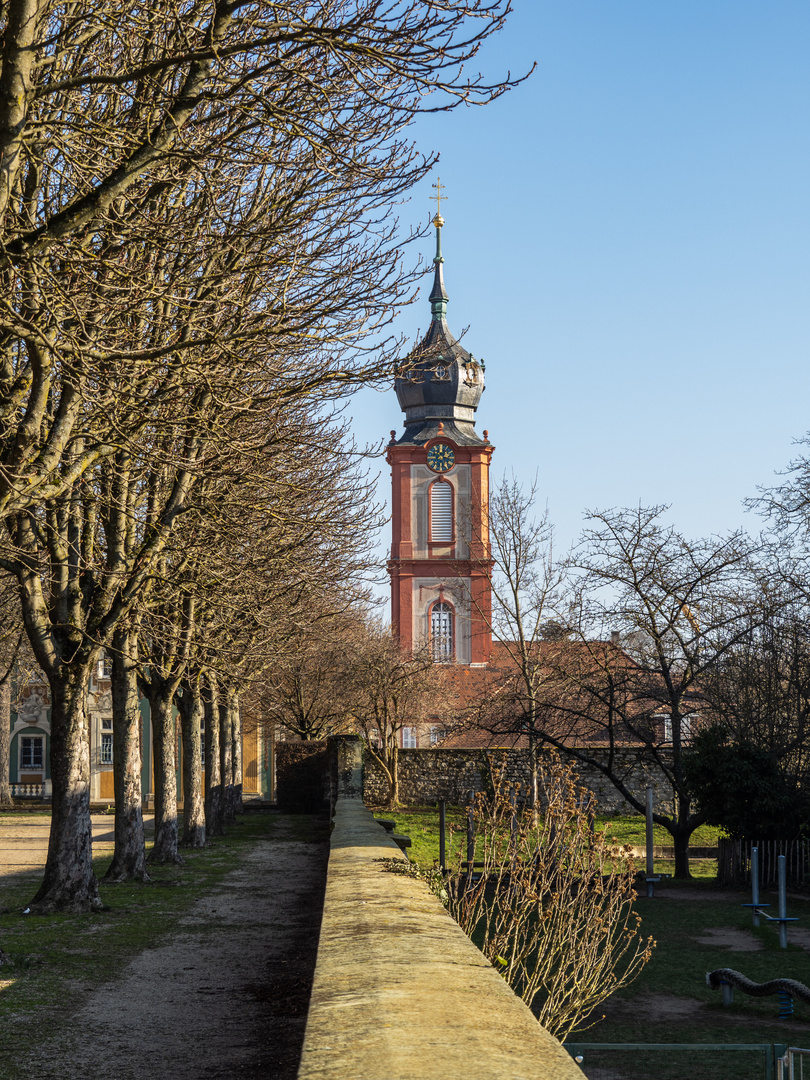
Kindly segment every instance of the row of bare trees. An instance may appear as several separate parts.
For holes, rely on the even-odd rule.
[[[208,501],[201,485],[194,506],[183,516],[154,566],[149,589],[142,592],[137,607],[119,623],[104,644],[111,659],[115,795],[115,855],[105,878],[115,881],[146,877],[141,795],[141,694],[149,700],[153,741],[156,825],[153,861],[178,860],[178,845],[200,846],[232,817],[239,798],[241,745],[238,702],[240,694],[252,695],[263,673],[289,652],[290,629],[332,618],[356,596],[366,565],[364,546],[376,520],[362,476],[341,427],[322,415],[286,409],[276,428],[277,441],[252,483],[246,474],[228,489],[218,483],[212,488],[217,498]],[[126,545],[141,526],[142,509],[151,489],[131,484],[123,517]],[[176,719],[178,711],[183,743],[184,831],[179,838],[176,783]],[[89,595],[95,590],[94,572],[103,579],[106,563],[86,561],[81,569]],[[314,463],[300,451],[309,439],[333,450]],[[201,790],[200,732],[204,717],[206,797]],[[21,634],[19,619],[8,604],[9,630]],[[105,548],[103,528],[98,526],[97,550]],[[75,857],[68,865],[73,877],[78,869]],[[5,633],[3,640],[13,645],[13,633]],[[52,754],[52,777],[59,764]]]
[[[258,650],[272,651],[279,609],[289,612],[308,605],[306,569],[328,578],[330,553],[353,529],[351,513],[340,534],[326,501],[309,497],[310,475],[329,478],[329,459],[342,454],[328,417],[331,400],[389,368],[400,349],[387,327],[412,289],[390,207],[433,166],[401,134],[418,111],[489,101],[510,84],[486,85],[461,73],[484,40],[504,23],[509,1],[437,5],[422,0],[345,3],[229,3],[65,5],[49,0],[8,0],[0,6],[0,432],[0,567],[16,580],[28,641],[50,688],[53,812],[47,867],[31,910],[88,909],[101,903],[91,865],[87,680],[103,646],[113,655],[118,790],[116,874],[143,874],[133,755],[136,680],[150,699],[157,736],[157,857],[174,858],[177,829],[169,776],[171,703],[178,698],[186,725],[203,709],[219,716],[220,758],[227,773],[238,689]]]

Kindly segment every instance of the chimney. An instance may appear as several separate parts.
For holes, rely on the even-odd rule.
[[[618,647],[620,644],[620,632],[615,630],[611,632],[611,643]]]

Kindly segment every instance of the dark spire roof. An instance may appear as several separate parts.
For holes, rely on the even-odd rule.
[[[395,388],[401,409],[405,414],[405,431],[399,443],[423,443],[439,435],[439,422],[443,423],[443,434],[460,445],[481,444],[485,442],[474,430],[475,413],[484,387],[484,363],[476,360],[454,337],[447,326],[446,315],[449,299],[443,280],[443,257],[441,249],[441,230],[445,222],[438,212],[433,220],[436,230],[436,249],[433,287],[430,296],[432,320],[427,333],[407,361],[402,374],[395,378]]]
[[[444,260],[441,250],[441,229],[444,222],[438,213],[434,219],[436,227],[436,254],[433,261],[435,266],[433,287],[429,297],[433,320],[438,318],[442,320],[446,319],[447,305],[449,299],[443,282],[443,266]]]

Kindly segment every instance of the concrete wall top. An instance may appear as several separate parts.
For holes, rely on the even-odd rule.
[[[582,1072],[556,1039],[549,1035],[422,882],[384,871],[377,860],[403,857],[357,796],[337,798],[322,928],[299,1080],[424,1080],[428,1077],[473,1077],[483,1080],[582,1080]]]

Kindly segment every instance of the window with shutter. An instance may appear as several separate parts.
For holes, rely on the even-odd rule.
[[[430,541],[449,542],[453,540],[453,490],[451,485],[443,481],[437,481],[430,487]]]

